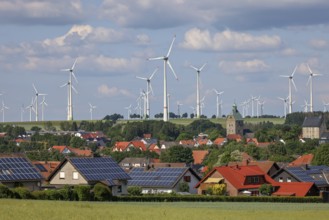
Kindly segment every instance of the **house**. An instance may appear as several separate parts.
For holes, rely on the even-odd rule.
[[[229,161],[228,166],[236,166],[234,165],[243,166],[249,166],[247,165],[254,166],[258,166],[262,171],[270,176],[271,176],[276,173],[280,170],[280,167],[276,162],[272,161],[262,161],[248,160],[244,160],[241,162],[230,162]]]
[[[116,142],[115,145],[112,150],[113,152],[117,151],[120,152],[129,151],[133,148],[143,151],[146,151],[147,149],[145,145],[142,141],[138,140],[134,140],[136,141],[124,142]]]
[[[317,188],[321,191],[328,191],[329,189],[328,176],[329,178],[329,167],[324,165],[320,166],[312,166],[304,165],[306,166],[292,167],[284,167],[279,170],[276,174],[272,175],[272,177],[275,181],[280,182],[309,182],[314,183]]]
[[[158,154],[159,156],[161,154],[161,150],[159,146],[158,145],[154,143],[155,144],[152,144],[150,145],[148,150],[151,152],[154,152]]]
[[[193,164],[202,164],[203,161],[208,154],[210,152],[207,150],[194,150],[193,149],[192,154],[194,160]]]
[[[226,131],[227,135],[234,134],[238,134],[242,136],[243,134],[244,124],[243,119],[237,108],[237,106],[238,105],[234,104],[232,109],[232,113],[227,116],[226,121]]]
[[[197,139],[195,142],[194,147],[204,146],[203,145],[209,146],[213,145],[213,142],[209,139]]]
[[[47,180],[50,175],[57,167],[60,163],[60,161],[32,161],[32,163],[36,168],[41,175],[43,176],[43,183],[47,183],[44,180]]]
[[[89,157],[93,155],[92,151],[88,148],[81,149],[77,148],[75,148],[67,146],[53,146],[52,148],[53,150],[57,150],[61,153],[65,155],[73,154],[77,156],[80,156]]]
[[[170,147],[178,145],[179,144],[173,141],[160,141],[161,150],[165,150],[170,148]]]
[[[106,185],[111,188],[113,195],[120,195],[127,194],[127,182],[131,177],[110,157],[105,158],[96,157],[98,158],[67,158],[63,161],[61,163],[48,178],[49,184],[56,187],[60,188],[66,185],[88,185],[92,186],[98,183],[102,183]]]
[[[179,145],[182,145],[186,147],[194,147],[196,142],[194,140],[190,139],[191,140],[181,140],[179,141]]]
[[[263,184],[270,184],[275,185],[275,181],[271,177],[266,174],[257,166],[237,166],[226,166],[216,167],[211,171],[195,186],[198,190],[198,194],[205,194],[207,189],[212,186],[216,184],[226,184],[226,195],[231,196],[246,195],[252,195],[254,196],[259,195],[259,187]]]
[[[213,142],[213,144],[219,146],[223,146],[226,142],[227,144],[227,138],[217,137],[219,138],[216,138]]]
[[[303,138],[318,139],[320,139],[321,135],[326,131],[326,126],[324,118],[321,114],[320,116],[315,116],[305,117],[304,121],[302,125],[302,134]]]
[[[189,191],[187,193],[193,194],[197,194],[197,190],[193,186],[199,182],[200,178],[191,168],[185,167],[179,167],[181,168],[173,167],[168,167],[164,168],[153,168],[149,169],[141,168],[135,168],[131,170],[129,174],[131,178],[128,182],[128,186],[138,186],[142,188],[142,194],[150,194],[180,192],[180,187],[182,183],[186,183],[189,187]]]
[[[240,142],[242,141],[242,136],[239,134],[228,134],[226,138],[228,139],[226,140]]]
[[[300,156],[297,159],[290,163],[289,164],[288,166],[300,166],[311,165],[312,159],[313,161],[314,155],[312,154],[308,154]]]
[[[279,183],[279,186],[277,190],[273,193],[272,192],[272,196],[297,196],[301,197],[310,196],[317,196],[319,195],[319,191],[315,185],[314,183],[308,182],[281,182],[283,183]]]
[[[4,155],[0,155],[0,183],[10,188],[18,187],[21,186],[26,188],[30,190],[30,191],[39,190],[41,185],[42,177],[38,171],[29,160],[25,157],[21,155],[6,155],[2,154]]]

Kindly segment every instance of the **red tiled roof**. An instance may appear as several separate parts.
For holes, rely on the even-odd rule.
[[[115,148],[119,151],[125,151],[126,150],[130,143],[131,142],[116,142],[114,148]]]
[[[305,182],[280,182],[282,183],[278,183],[279,187],[279,189],[271,195],[284,196],[306,196],[314,184],[315,183]]]
[[[192,153],[193,154],[194,164],[202,164],[202,163],[206,156],[209,152],[208,150],[193,150]]]
[[[69,150],[78,156],[85,156],[87,157],[92,156],[92,152],[91,150],[86,148],[82,150],[81,149],[68,147]]]
[[[144,143],[144,142],[138,140],[136,141],[131,141],[131,144],[136,148],[140,149],[142,151],[146,151],[147,149]]]
[[[299,157],[288,165],[291,166],[300,166],[305,165],[307,165],[305,164],[310,165],[314,157],[314,155],[312,154],[305,154],[307,155],[303,155]]]
[[[200,139],[196,141],[198,142],[197,143],[200,145],[207,145],[208,141],[208,139]]]
[[[216,138],[213,143],[216,145],[222,145],[226,140],[226,138],[218,137],[220,138]]]
[[[228,136],[227,134],[227,139],[232,140],[236,140],[234,141],[240,142],[242,139],[241,135],[237,134],[229,134]]]
[[[46,179],[48,178],[50,174],[54,171],[61,162],[59,161],[32,161],[32,164],[35,165],[39,164],[43,166],[46,171],[40,172],[39,173]]]
[[[158,154],[162,153],[161,152],[161,151],[160,147],[156,144],[154,143],[149,146],[149,150],[150,152],[154,152]]]
[[[244,189],[259,188],[261,184],[245,184],[246,182],[246,178],[249,176],[264,176],[265,182],[269,183],[276,186],[277,185],[275,181],[269,176],[262,171],[258,166],[222,166],[220,167],[216,167],[203,178],[196,186],[197,187],[203,182],[211,175],[215,172],[217,172],[221,174],[225,180],[231,183],[235,188],[239,190]]]
[[[232,166],[236,165],[241,166],[245,165],[252,166],[258,166],[264,173],[268,173],[270,169],[271,169],[275,162],[271,161],[253,161],[253,160],[249,162],[245,161],[239,162],[230,162],[229,161],[228,166]]]
[[[258,141],[257,138],[247,138],[246,141],[246,143],[253,143],[257,146],[258,145]]]
[[[195,142],[194,140],[181,140],[180,143],[182,145],[190,145],[194,146]]]
[[[52,149],[57,150],[61,153],[64,151],[65,148],[66,150],[67,146],[53,146]]]

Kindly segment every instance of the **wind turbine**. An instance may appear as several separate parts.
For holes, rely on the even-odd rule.
[[[44,107],[49,105],[45,102],[45,96],[43,96],[43,99],[41,103],[40,104],[42,108],[41,110],[42,112],[42,121],[44,121]]]
[[[132,107],[131,104],[127,107],[124,108],[127,109],[127,119],[130,120],[131,108]]]
[[[184,105],[178,101],[177,102],[177,113],[179,118],[181,118],[180,110],[180,106]]]
[[[259,99],[258,103],[260,106],[260,116],[263,116],[264,112],[264,107],[265,101],[260,101]]]
[[[291,85],[292,83],[294,87],[297,92],[297,89],[293,79],[293,77],[296,71],[297,67],[298,66],[296,66],[292,74],[290,75],[280,75],[280,77],[288,78],[289,80],[289,114],[292,113],[292,103],[293,105],[292,96],[292,92]]]
[[[146,112],[145,119],[148,117],[146,116],[150,117],[150,110],[149,97],[149,93],[152,92],[153,94],[153,90],[151,84],[151,80],[155,74],[158,70],[158,68],[156,68],[152,74],[151,74],[149,78],[142,77],[136,76],[136,78],[143,80],[145,80],[147,82],[146,97]]]
[[[323,74],[314,74],[310,68],[308,64],[307,65],[308,69],[310,73],[309,78],[307,84],[311,85],[310,86],[310,112],[313,112],[313,84],[312,86],[313,82],[313,77],[317,76],[321,76]]]
[[[327,107],[329,104],[328,102],[327,104],[324,100],[323,103],[324,108],[323,111],[326,112],[327,111]]]
[[[190,67],[194,69],[195,71],[196,69],[197,75],[197,102],[196,100],[197,106],[196,112],[197,114],[197,118],[200,118],[201,107],[200,104],[200,90],[199,90],[200,88],[199,87],[200,73],[205,66],[206,64],[207,63],[203,64],[204,65],[200,67],[202,68],[197,68],[191,65]]]
[[[307,113],[308,111],[308,107],[311,105],[309,104],[308,103],[305,99],[304,101],[304,105],[301,105],[301,107],[302,107],[304,112]],[[326,108],[325,105],[324,108]]]
[[[204,104],[205,99],[205,95],[200,101],[200,112],[202,116],[203,114],[203,109],[205,106],[205,102]]]
[[[90,117],[92,121],[93,119],[93,110],[97,107],[95,106],[94,106],[90,103],[88,103],[89,105]]]
[[[164,99],[163,116],[163,121],[168,121],[168,111],[167,100],[168,102],[167,95],[167,83],[166,66],[168,65],[177,80],[178,80],[177,76],[172,66],[169,61],[169,57],[172,49],[173,44],[175,40],[176,36],[174,36],[174,37],[168,51],[166,56],[157,57],[153,58],[149,58],[148,60],[163,60],[164,62]]]
[[[73,114],[72,97],[72,90],[73,90],[77,93],[75,89],[72,84],[72,78],[74,78],[77,83],[78,83],[77,79],[74,73],[74,69],[77,61],[77,57],[71,68],[65,69],[60,70],[63,71],[69,72],[69,81],[65,84],[60,87],[68,86],[68,99],[67,116],[67,120],[73,120]]]
[[[4,104],[4,101],[2,101],[2,105],[1,109],[2,115],[3,120],[1,121],[5,122],[5,110],[10,108],[8,107]]]
[[[221,114],[221,103],[219,101],[219,96],[225,92],[223,91],[219,92],[215,89],[212,90],[216,93],[216,105],[217,109],[216,116],[218,118],[220,118]]]
[[[25,108],[30,110],[30,123],[32,120],[32,111],[36,112],[35,111],[34,106],[34,99],[32,96],[31,104]]]
[[[167,94],[168,100],[168,121],[170,118],[170,99],[171,95],[169,93]]]
[[[279,97],[277,98],[283,101],[284,111],[284,117],[286,117],[287,113],[287,105],[288,99],[290,102],[289,95],[287,98],[283,98]]]
[[[35,112],[36,119],[34,120],[38,121],[39,116],[38,113],[39,115],[38,108],[38,103],[39,105],[38,101],[38,97],[40,96],[44,96],[48,94],[45,94],[39,93],[34,84],[32,84],[33,88],[35,92],[35,105],[34,103],[35,109],[34,108]]]

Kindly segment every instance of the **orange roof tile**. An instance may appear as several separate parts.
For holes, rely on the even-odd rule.
[[[307,155],[303,155],[299,157],[288,165],[291,166],[300,166],[305,165],[307,165],[305,164],[310,165],[314,157],[314,155],[312,154],[305,154]]]
[[[216,145],[222,145],[226,140],[226,138],[218,137],[220,138],[216,138],[213,143]]]
[[[146,151],[147,149],[144,143],[144,142],[138,140],[136,141],[131,141],[130,143],[136,148],[140,149],[142,151]]]
[[[255,161],[251,160],[250,162],[245,161],[239,162],[230,162],[229,161],[228,166],[232,166],[236,165],[241,166],[246,165],[247,162],[248,166],[258,166],[264,173],[268,173],[270,169],[271,169],[275,162],[271,161]]]
[[[194,140],[181,140],[180,143],[182,145],[190,145],[194,146],[195,142]]]
[[[311,188],[314,184],[315,183],[305,182],[282,182],[277,184],[279,184],[279,189],[271,195],[284,196],[306,196]]]
[[[241,135],[237,134],[229,134],[228,136],[227,134],[227,139],[232,140],[234,140],[238,142],[242,140],[242,139]]]
[[[120,142],[119,141],[117,142],[116,142],[114,147],[119,151],[122,150],[120,151],[125,151],[128,147],[130,143],[131,142],[122,142],[124,141]]]
[[[206,156],[209,152],[208,150],[193,150],[192,153],[193,154],[194,164],[202,164],[202,163]]]
[[[53,146],[52,149],[57,150],[61,153],[63,152],[66,147],[67,149],[67,146]]]
[[[80,150],[82,149],[68,147],[68,149],[76,155],[79,156],[85,156],[87,157],[92,156],[92,152],[91,150],[86,148],[87,149]]]
[[[54,171],[61,162],[59,161],[32,161],[32,164],[35,165],[39,164],[40,165],[45,168],[43,169],[46,171],[41,171],[40,174],[46,179],[48,178],[50,174]]]

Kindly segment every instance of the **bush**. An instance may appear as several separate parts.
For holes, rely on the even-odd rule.
[[[259,189],[259,191],[261,194],[262,195],[270,196],[272,194],[273,190],[273,188],[271,184],[262,184]]]
[[[110,188],[100,183],[98,183],[94,186],[93,190],[94,194],[94,200],[99,201],[109,201],[111,198],[112,194]]]
[[[12,190],[12,191],[14,195],[15,198],[22,199],[32,199],[33,197],[31,193],[27,188],[22,187],[18,187],[13,189]]]
[[[76,199],[79,201],[89,201],[91,196],[90,191],[90,186],[75,186],[74,188],[74,192],[76,195]]]
[[[190,189],[188,183],[184,182],[180,182],[182,183],[179,183],[179,191],[182,192],[189,192]]]
[[[0,184],[0,198],[12,198],[13,194],[11,190],[6,186],[2,184]]]
[[[129,186],[127,190],[130,195],[135,196],[141,196],[142,194],[142,188],[138,186]]]
[[[62,200],[62,197],[60,191],[55,189],[52,189],[44,191],[46,192],[46,195],[48,200]]]
[[[61,199],[64,200],[68,201],[73,200],[73,195],[72,188],[70,186],[66,185],[64,187],[58,190],[61,196]]]
[[[32,197],[37,200],[48,200],[48,198],[47,191],[33,191],[31,194]]]

